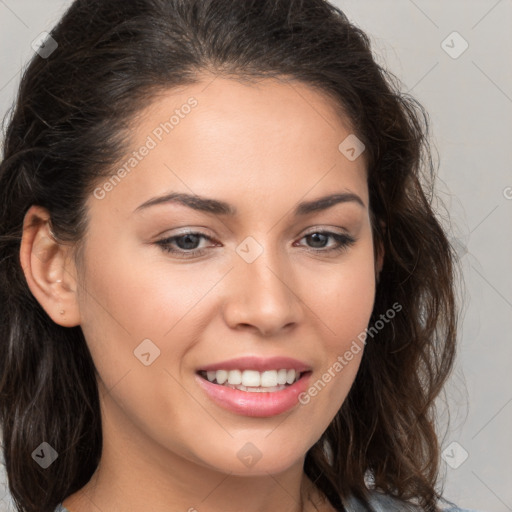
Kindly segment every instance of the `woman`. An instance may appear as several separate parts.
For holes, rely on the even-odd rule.
[[[137,0],[76,0],[52,32],[45,51],[33,59],[23,77],[16,106],[8,126],[0,171],[1,209],[1,419],[6,466],[13,497],[21,511],[228,511],[439,510],[445,506],[438,484],[439,446],[434,428],[433,405],[452,367],[455,351],[454,254],[430,206],[432,167],[428,145],[426,114],[414,100],[400,93],[392,76],[375,64],[367,36],[324,0]]]

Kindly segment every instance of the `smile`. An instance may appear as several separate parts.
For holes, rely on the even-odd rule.
[[[230,384],[228,379],[223,384],[216,383],[217,371],[212,382],[208,379],[208,375],[203,372],[196,373],[196,382],[212,403],[223,409],[239,415],[251,417],[269,417],[276,416],[297,407],[301,406],[298,396],[307,390],[312,371],[298,372],[292,369],[283,369],[271,371],[259,372],[252,370],[232,370],[228,372],[224,370],[220,370],[221,381],[225,376],[224,372],[228,373],[227,378],[231,375],[235,382],[241,380],[241,384]],[[260,382],[260,386],[244,386],[243,376],[246,371],[250,384],[255,383],[257,377]],[[285,372],[281,370],[286,370],[287,380],[285,384],[267,385],[261,385],[263,379],[263,384],[270,384],[276,382],[282,382]],[[288,384],[288,374],[292,382]],[[214,377],[211,373],[209,377]]]
[[[282,390],[300,379],[301,373],[296,369],[269,370],[261,372],[256,370],[222,370],[203,371],[199,372],[200,376],[215,384],[221,385],[248,392],[273,392]]]

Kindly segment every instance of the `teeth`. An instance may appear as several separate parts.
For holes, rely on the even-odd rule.
[[[259,387],[261,381],[260,374],[258,371],[250,370],[244,370],[242,374],[242,380],[241,384],[246,387]]]
[[[272,387],[276,386],[278,382],[277,379],[277,372],[276,370],[272,370],[270,371],[264,371],[261,375],[261,386],[264,387]],[[295,370],[290,370],[293,371],[295,374]]]
[[[228,379],[228,372],[224,370],[219,370],[211,373],[215,373],[214,378],[218,384],[224,384]],[[214,379],[210,379],[210,377],[207,373],[207,377],[212,383]]]
[[[231,370],[228,374],[228,383],[233,385],[237,385],[242,384],[242,374],[240,370]]]
[[[228,384],[227,386],[232,388],[235,389],[248,392],[271,392],[280,391],[286,388],[286,386],[285,385],[270,387],[248,387],[241,385],[233,386]]]
[[[242,371],[238,370],[220,370],[203,372],[208,381],[223,385],[225,385],[246,391],[257,391],[265,389],[265,391],[272,391],[284,389],[286,383],[290,385],[300,379],[300,373],[293,369],[280,369],[278,370],[270,370],[262,372],[254,370],[246,370]]]
[[[279,385],[283,385],[287,383],[287,371],[286,369],[282,369],[277,372],[277,381]]]

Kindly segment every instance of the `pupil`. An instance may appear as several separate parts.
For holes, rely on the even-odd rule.
[[[191,234],[187,234],[187,235],[182,236],[177,239],[176,242],[180,249],[195,249],[199,238],[198,235]],[[185,241],[190,241],[192,238],[192,248],[187,242],[183,243],[181,242]]]
[[[325,235],[321,233],[316,233],[309,235],[309,236],[312,241],[314,247],[324,247],[325,245],[326,244],[321,242],[326,242],[328,237]],[[317,242],[320,241],[320,245],[315,245],[315,242]]]

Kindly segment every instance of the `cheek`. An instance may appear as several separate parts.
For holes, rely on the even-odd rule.
[[[139,370],[142,365],[134,353],[144,340],[150,339],[160,354],[152,367],[179,365],[184,355],[200,337],[205,323],[204,319],[196,318],[203,310],[201,301],[224,275],[223,269],[207,270],[198,266],[187,271],[184,265],[166,265],[158,253],[141,252],[141,257],[134,257],[134,248],[114,251],[101,250],[90,242],[85,260],[84,279],[85,286],[80,295],[81,326],[95,364],[98,371],[107,386],[113,385],[129,370]]]
[[[355,251],[329,274],[316,272],[315,286],[309,289],[307,301],[312,305],[311,309],[318,313],[319,325],[322,325],[322,336],[324,355],[321,366],[305,395],[301,398],[301,403],[313,405],[321,415],[325,414],[326,421],[332,419],[344,401],[355,379],[364,351],[364,335],[372,313],[375,295],[375,283],[374,262],[371,242]]]
[[[330,335],[328,339],[328,345],[338,350],[344,350],[346,345],[350,345],[351,340],[356,337],[367,327],[373,308],[375,296],[375,281],[374,262],[371,241],[352,253],[337,266],[327,272],[311,272],[307,279],[315,284],[307,289],[307,300]]]
[[[125,257],[101,252],[101,260],[94,261],[97,251],[91,248],[86,271],[86,293],[82,304],[85,325],[103,323],[103,328],[121,330],[130,334],[133,341],[141,337],[155,336],[160,339],[168,333],[176,323],[185,317],[220,278],[223,273],[202,271],[199,267],[187,271],[186,266],[165,264],[161,260],[145,251],[139,251],[141,257],[133,257],[135,250],[124,251],[132,257]]]

